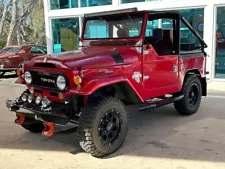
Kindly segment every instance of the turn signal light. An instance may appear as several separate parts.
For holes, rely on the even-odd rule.
[[[77,85],[81,84],[82,80],[80,76],[75,76],[74,79],[74,83]]]
[[[22,71],[19,67],[16,71],[17,76],[21,77],[22,73]]]

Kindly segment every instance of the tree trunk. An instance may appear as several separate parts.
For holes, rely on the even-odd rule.
[[[24,35],[20,33],[20,37],[22,40],[23,44],[26,44],[26,41],[24,36],[22,36]]]
[[[5,6],[3,11],[2,16],[0,23],[0,36],[1,36],[3,31],[4,23],[6,19],[6,16],[9,6],[12,2],[12,0],[8,0],[7,4]]]
[[[16,21],[17,17],[17,0],[13,0],[13,7],[12,18],[10,26],[10,28],[7,40],[7,46],[11,45],[13,41],[13,33],[16,29],[17,26],[25,20],[27,16],[29,16],[32,11],[37,3],[40,1],[38,0],[32,0],[28,7],[24,12],[22,16],[17,20]]]
[[[12,17],[10,25],[10,28],[7,40],[7,42],[6,46],[12,45],[13,41],[13,35],[15,34],[13,34],[15,30],[16,26],[17,22],[16,24],[17,14],[17,0],[13,0],[13,4]]]
[[[18,26],[16,31],[17,35],[17,44],[20,45],[21,45],[21,39],[19,31],[19,27]]]

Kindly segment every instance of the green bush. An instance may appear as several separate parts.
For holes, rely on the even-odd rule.
[[[5,42],[2,40],[0,40],[0,49],[4,47],[5,46]]]

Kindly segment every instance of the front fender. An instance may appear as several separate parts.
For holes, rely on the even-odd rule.
[[[101,77],[89,79],[84,80],[84,85],[79,90],[75,88],[74,88],[69,91],[73,94],[84,95],[90,95],[97,91],[99,89],[103,87],[118,83],[122,82],[126,82],[129,86],[132,89],[142,102],[144,101],[141,96],[140,96],[136,90],[127,78],[120,76],[101,76]]]

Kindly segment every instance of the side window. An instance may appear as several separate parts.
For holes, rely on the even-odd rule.
[[[10,49],[12,48],[5,48],[1,50],[1,53],[7,53],[12,51]]]
[[[149,20],[147,23],[146,31],[145,34],[146,38],[154,36],[153,35],[153,30],[159,27],[158,25],[159,21],[158,19],[156,20]]]
[[[191,51],[195,52],[199,50],[200,52],[201,50],[201,43],[200,41],[191,31],[183,22],[181,22],[180,33],[180,51],[183,52],[193,52]]]
[[[40,46],[38,47],[40,52],[46,54],[47,54],[47,47],[45,46]]]
[[[33,46],[30,51],[30,53],[35,54],[46,54],[47,52],[47,50],[45,48],[37,46]]]
[[[154,20],[152,20],[150,19],[147,24],[145,35],[145,39],[144,44],[151,44],[154,48],[154,49],[160,56],[167,55],[171,55],[175,54],[175,45],[173,40],[175,27],[176,26],[174,20],[169,18],[158,18]]]
[[[21,48],[14,47],[12,48],[11,48],[10,52],[17,53],[20,49]]]

